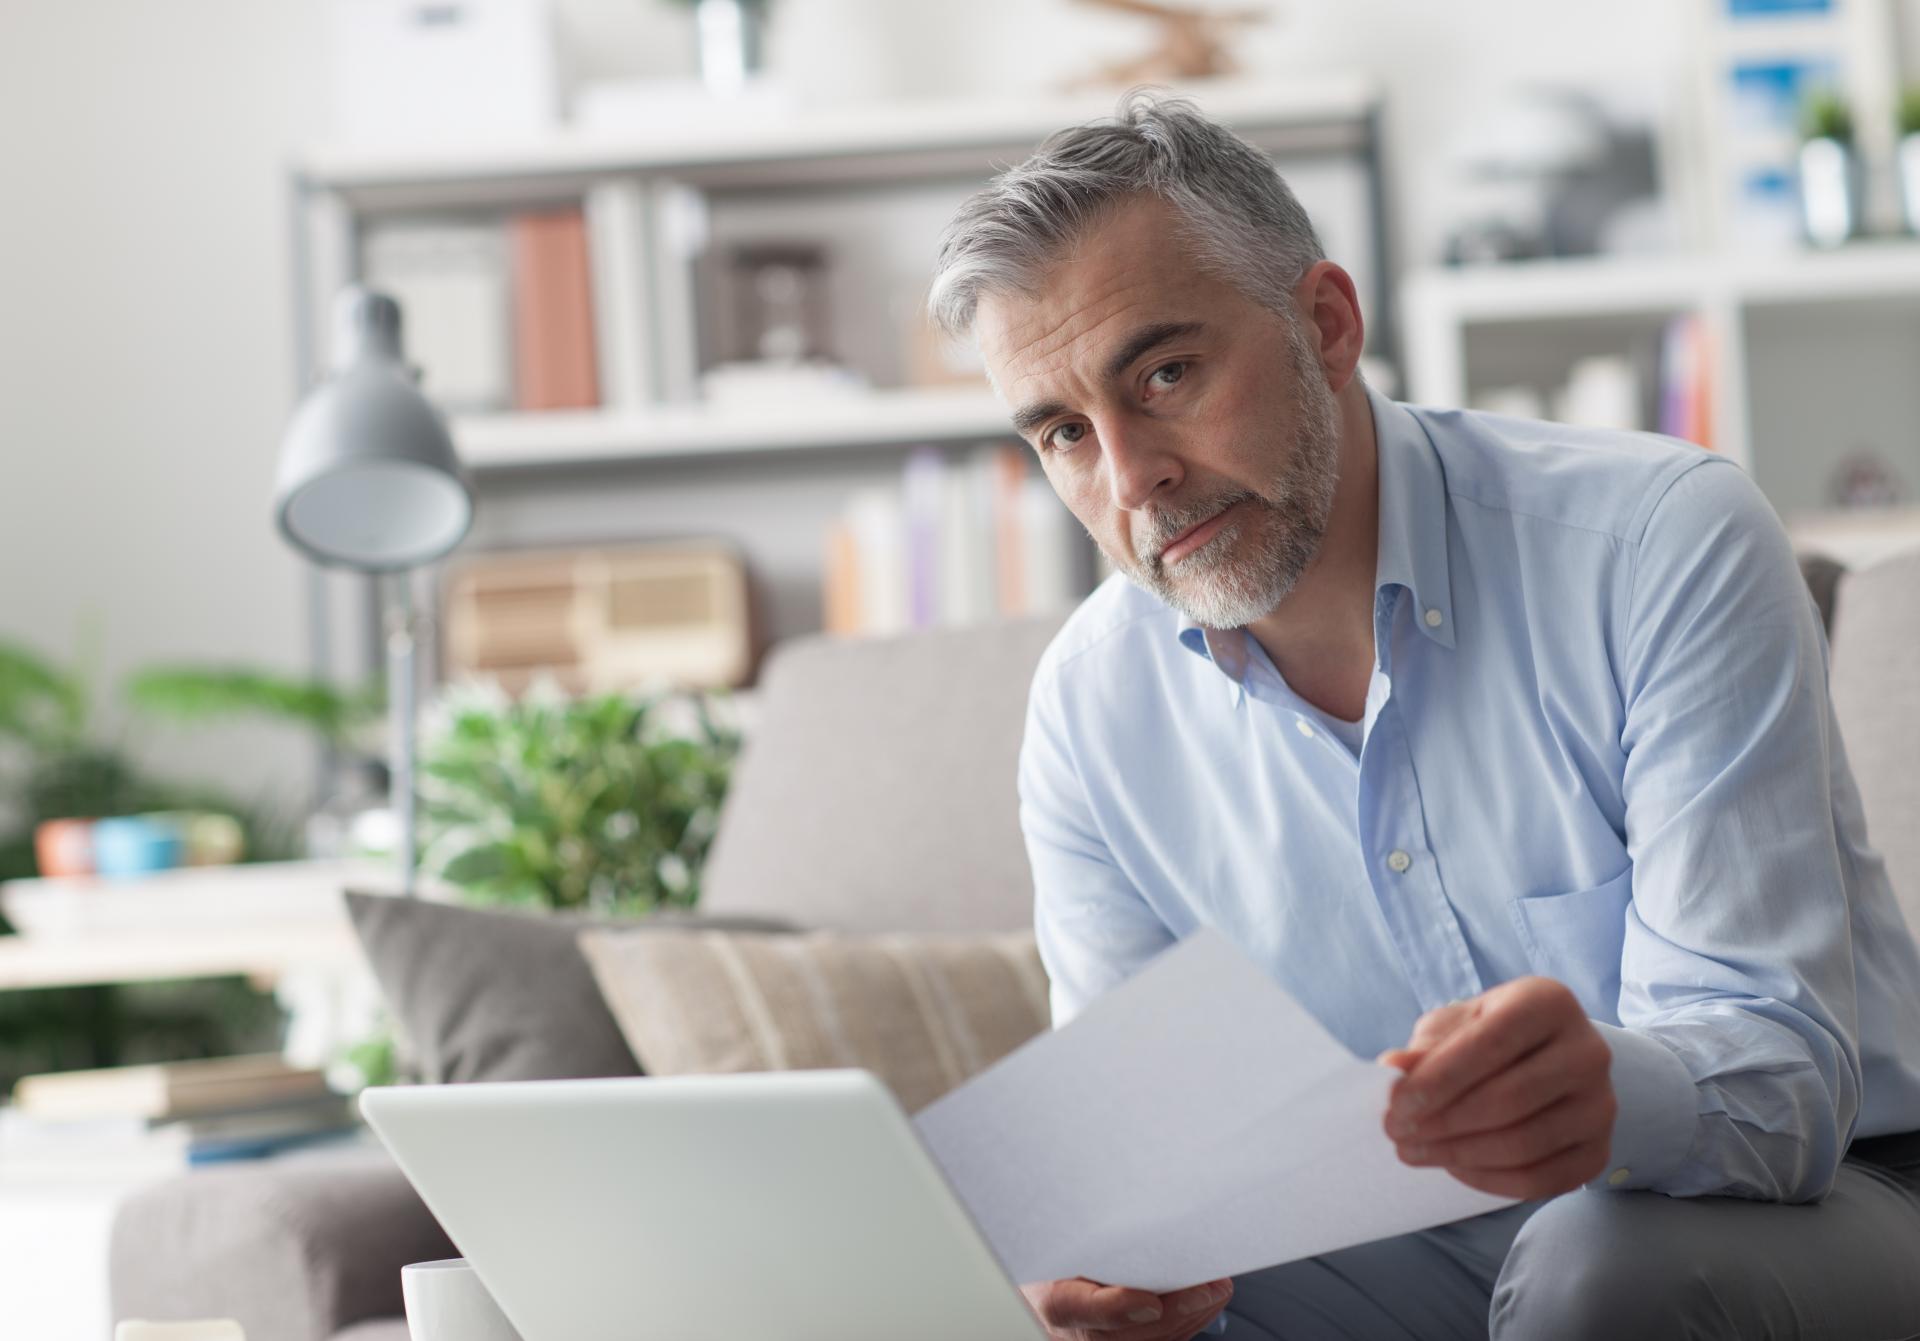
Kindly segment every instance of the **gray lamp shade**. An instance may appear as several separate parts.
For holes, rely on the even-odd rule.
[[[335,373],[299,405],[285,435],[276,487],[275,520],[288,541],[319,564],[376,572],[407,570],[431,562],[452,550],[468,532],[474,512],[474,492],[460,465],[444,421],[419,390],[401,352],[399,308],[390,297],[353,288],[342,293],[337,312]]]

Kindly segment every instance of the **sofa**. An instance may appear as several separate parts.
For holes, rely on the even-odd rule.
[[[1019,834],[1013,780],[1028,681],[1058,620],[1043,619],[871,642],[805,638],[778,649],[763,676],[759,716],[728,799],[704,878],[703,909],[722,914],[782,916],[804,927],[850,931],[978,932],[1020,929],[1030,922],[1030,877]],[[365,1148],[201,1172],[154,1185],[126,1201],[115,1222],[110,1271],[116,1317],[237,1317],[251,1341],[406,1341],[398,1272],[407,1263],[458,1254],[385,1154]],[[1920,923],[1920,695],[1920,551],[1850,575],[1817,558],[1802,563],[1833,643],[1832,692],[1874,839],[1887,861],[1911,926]]]

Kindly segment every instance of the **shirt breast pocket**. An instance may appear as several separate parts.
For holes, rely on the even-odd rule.
[[[1510,910],[1528,959],[1536,974],[1559,981],[1571,989],[1591,1018],[1617,1024],[1625,918],[1632,892],[1632,865],[1602,885],[1569,892],[1529,896],[1511,899]]]

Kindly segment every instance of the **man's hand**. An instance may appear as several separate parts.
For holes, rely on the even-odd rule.
[[[1405,1164],[1444,1168],[1462,1183],[1491,1194],[1531,1200],[1570,1191],[1601,1173],[1607,1164],[1617,1104],[1609,1078],[1611,1050],[1570,991],[1554,980],[1530,977],[1510,981],[1468,1000],[1441,1007],[1420,1018],[1408,1046],[1381,1054],[1380,1062],[1406,1072],[1393,1088],[1384,1126]]]
[[[1053,1341],[1189,1341],[1223,1309],[1232,1295],[1232,1281],[1225,1279],[1162,1295],[1144,1291],[1104,1285],[1082,1278],[1023,1285],[1022,1293]]]

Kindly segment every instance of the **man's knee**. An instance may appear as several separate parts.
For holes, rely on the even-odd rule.
[[[1659,1341],[1668,1337],[1732,1335],[1727,1317],[1702,1260],[1685,1248],[1685,1207],[1654,1193],[1605,1194],[1582,1190],[1553,1200],[1530,1218],[1517,1237],[1494,1288],[1489,1328],[1495,1341],[1619,1341]]]

